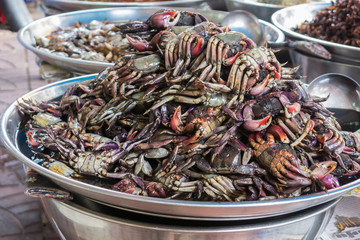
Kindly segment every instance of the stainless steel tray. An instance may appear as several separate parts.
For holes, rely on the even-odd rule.
[[[6,148],[18,159],[31,168],[46,176],[62,187],[72,192],[80,194],[95,200],[101,202],[120,208],[145,214],[175,218],[218,221],[229,220],[254,219],[281,215],[309,208],[332,200],[341,196],[360,185],[360,179],[344,185],[338,188],[329,190],[328,194],[321,192],[314,194],[293,198],[264,201],[222,202],[208,202],[177,200],[164,199],[142,196],[136,196],[99,187],[64,177],[44,168],[32,161],[24,150],[25,139],[18,140],[18,129],[20,117],[17,111],[18,102],[24,101],[24,99],[31,99],[38,102],[53,99],[61,96],[70,85],[85,80],[91,79],[97,75],[88,75],[57,82],[29,92],[10,105],[3,113],[0,123],[0,136]]]
[[[130,2],[111,2],[91,1],[69,0],[40,0],[44,5],[48,7],[58,9],[64,11],[70,11],[92,9],[97,8],[120,7],[195,7],[199,7],[200,4],[206,2],[205,0],[176,0],[158,1]]]
[[[309,4],[303,4],[285,8],[279,10],[272,15],[271,19],[274,25],[280,29],[288,36],[291,38],[305,40],[315,42],[322,45],[328,49],[332,54],[332,60],[343,62],[347,63],[360,64],[360,48],[356,47],[332,42],[318,39],[301,34],[292,30],[297,26],[298,26],[306,20],[311,21],[319,10],[320,10],[331,5],[330,3],[311,3]]]
[[[78,239],[80,232],[83,240],[112,239],[115,235],[117,240],[126,240],[130,239],[137,240],[166,240],[170,239],[223,240],[245,239],[268,240],[276,240],[280,239],[295,240],[299,239],[306,240],[310,240],[317,239],[326,227],[333,214],[336,205],[340,199],[336,199],[312,208],[292,214],[279,217],[258,220],[232,221],[223,222],[215,221],[193,221],[174,219],[169,219],[145,216],[141,214],[135,214],[107,207],[103,205],[94,203],[88,199],[83,198],[72,201],[60,201],[49,198],[45,198],[41,200],[47,215],[58,234],[66,239]],[[99,231],[98,225],[102,227],[102,231]]]
[[[73,25],[77,20],[83,23],[87,23],[93,20],[103,21],[107,19],[111,22],[127,21],[131,19],[146,19],[160,8],[107,8],[105,9],[96,9],[72,12],[46,17],[35,21],[22,28],[18,33],[18,39],[23,46],[36,54],[39,58],[59,67],[81,73],[97,73],[101,71],[105,68],[114,65],[111,63],[98,62],[65,57],[56,55],[36,48],[34,36],[40,37],[48,35],[59,27],[65,27]],[[266,34],[267,41],[279,42],[284,40],[284,35],[281,31],[271,24],[264,21],[260,21]],[[196,11],[206,16],[211,21],[218,23],[228,14],[227,12],[215,11]]]

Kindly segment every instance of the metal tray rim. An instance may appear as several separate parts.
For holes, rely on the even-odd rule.
[[[272,8],[277,9],[286,7],[284,5],[280,5],[264,3],[259,2],[255,1],[239,0],[227,0],[225,1],[240,3],[246,5],[257,7],[257,6],[259,7]]]
[[[54,7],[59,7],[58,4],[67,4],[68,6],[83,7],[88,7],[88,6],[100,8],[109,7],[127,7],[154,6],[152,7],[159,6],[176,6],[180,4],[191,3],[204,2],[204,0],[183,0],[161,1],[157,2],[153,1],[143,2],[95,2],[87,1],[67,0],[42,0],[46,5]]]

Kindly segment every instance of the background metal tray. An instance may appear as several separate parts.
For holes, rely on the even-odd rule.
[[[40,0],[44,5],[48,7],[53,8],[64,11],[70,11],[92,9],[97,8],[120,7],[199,7],[200,4],[207,2],[204,0],[179,0],[157,1],[131,2],[112,2],[90,1],[68,0]]]
[[[272,15],[271,19],[275,26],[282,30],[285,34],[291,38],[305,40],[318,43],[322,45],[328,49],[332,54],[332,60],[348,63],[360,64],[360,48],[358,47],[346,45],[318,39],[301,34],[292,30],[298,26],[306,20],[311,21],[315,16],[318,11],[331,5],[330,3],[311,3],[309,4],[303,4],[285,8],[277,11]]]
[[[111,63],[98,62],[59,56],[40,49],[36,48],[34,36],[46,36],[59,27],[65,27],[73,25],[77,20],[83,23],[87,23],[93,20],[103,21],[107,19],[111,22],[115,22],[141,19],[145,20],[160,8],[107,8],[105,9],[96,9],[72,12],[46,17],[35,21],[22,28],[18,33],[18,39],[23,46],[36,54],[41,59],[59,67],[81,73],[97,73],[101,71],[105,68],[114,65]],[[264,21],[260,21],[263,27],[266,37],[268,41],[279,42],[284,40],[284,35],[281,31],[271,24]],[[206,16],[211,21],[218,23],[228,14],[227,12],[217,11],[196,11]]]
[[[46,176],[62,187],[72,192],[77,193],[106,204],[131,211],[152,215],[174,218],[218,221],[231,220],[254,219],[275,216],[286,214],[316,206],[340,197],[360,185],[360,179],[349,183],[335,189],[331,189],[328,194],[323,192],[291,198],[262,201],[222,202],[207,202],[163,199],[143,196],[137,196],[107,189],[68,178],[53,172],[39,165],[31,160],[23,149],[26,144],[25,139],[18,140],[18,129],[20,118],[17,109],[18,103],[27,99],[31,99],[37,102],[53,99],[61,96],[69,86],[77,82],[92,79],[97,75],[88,75],[56,82],[30,92],[12,103],[3,113],[0,124],[0,136],[6,148],[18,159],[41,174]]]

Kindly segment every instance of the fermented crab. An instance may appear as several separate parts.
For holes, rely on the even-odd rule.
[[[314,182],[319,183],[321,188],[325,190],[328,188],[333,188],[339,186],[339,184],[335,177],[330,174],[336,167],[336,162],[332,161],[325,161],[317,164],[312,171],[302,164],[300,160],[296,157],[296,153],[290,145],[276,142],[274,136],[269,133],[265,133],[266,141],[260,136],[264,133],[259,132],[255,134],[253,132],[249,137],[249,142],[254,149],[254,155],[261,166],[270,171],[271,174],[276,177],[279,182],[285,187],[302,187],[310,185]]]
[[[222,65],[227,66],[231,66],[235,61],[238,56],[244,52],[256,47],[256,43],[242,33],[236,32],[225,32],[214,35],[210,38],[206,49],[206,53],[202,61],[199,65],[193,65],[191,69],[199,70],[201,68],[202,72],[199,78],[200,81],[205,81],[207,82],[215,76],[218,83],[220,78]]]
[[[202,103],[209,106],[221,106],[225,104],[227,100],[227,96],[222,93],[212,93],[204,91],[196,87],[192,88],[188,88],[181,91],[182,87],[178,85],[172,85],[168,90],[164,91],[159,95],[160,99],[158,99],[150,109],[145,112],[145,114],[152,110],[156,109],[168,102],[172,101],[180,103],[193,104],[200,104]]]
[[[234,91],[233,92],[239,96],[239,102],[242,102],[246,93],[255,96],[260,95],[264,91],[265,87],[276,79],[280,79],[282,73],[284,73],[282,69],[281,65],[277,60],[272,50],[268,49],[264,47],[257,47],[259,48],[254,48],[238,56],[231,68],[227,82],[227,86]]]
[[[174,26],[194,26],[202,22],[207,22],[208,20],[203,15],[196,13],[185,11],[180,11],[168,9],[160,9],[160,10],[151,15],[147,20],[143,21],[134,21],[129,23],[117,25],[121,32],[126,33],[133,33],[144,32],[152,30],[152,29],[157,30],[163,30],[167,28],[170,28]]]
[[[211,22],[204,22],[188,29],[181,33],[176,37],[172,39],[167,43],[165,51],[165,66],[168,71],[175,66],[175,68],[172,73],[174,77],[180,74],[185,72],[189,67],[190,63],[193,58],[197,56],[205,49],[207,45],[208,37],[213,35],[224,31],[222,28]]]

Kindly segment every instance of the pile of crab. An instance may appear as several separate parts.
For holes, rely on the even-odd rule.
[[[231,201],[258,200],[291,197],[327,190],[340,186],[339,179],[357,177],[360,169],[360,142],[357,134],[342,131],[333,114],[321,105],[325,98],[309,96],[304,85],[296,76],[296,68],[288,68],[279,63],[271,49],[259,47],[245,35],[207,21],[205,17],[193,14],[194,19],[201,19],[178,34],[159,28],[149,42],[135,33],[126,36],[136,51],[140,53],[140,57],[119,61],[114,67],[106,69],[93,79],[77,83],[68,88],[60,100],[37,103],[30,100],[19,102],[19,111],[31,119],[25,117],[27,142],[34,151],[34,160],[51,170],[72,178],[83,179],[92,176],[109,182],[109,187],[114,190],[133,194],[175,199],[214,201]],[[172,27],[182,21],[183,12],[163,10],[154,14],[150,19],[160,19],[165,27]]]

